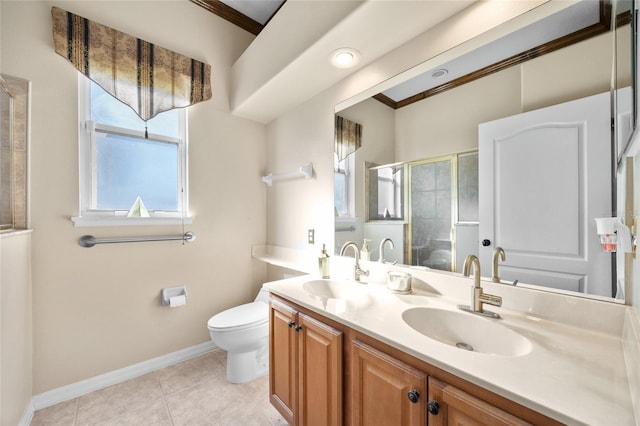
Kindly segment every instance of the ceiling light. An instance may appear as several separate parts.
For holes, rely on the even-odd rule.
[[[443,77],[448,74],[448,70],[446,69],[437,69],[432,73],[432,77],[435,78],[439,78]]]
[[[334,51],[330,56],[330,61],[332,65],[338,68],[348,68],[353,66],[357,64],[360,58],[360,54],[357,50],[350,48],[342,48]]]

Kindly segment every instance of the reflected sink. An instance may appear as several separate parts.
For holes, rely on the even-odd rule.
[[[425,336],[443,343],[462,349],[486,354],[515,357],[528,354],[532,349],[531,342],[526,338],[502,325],[492,320],[466,313],[441,309],[418,307],[404,311],[402,317],[406,324]]]
[[[352,300],[368,297],[361,284],[356,284],[343,281],[325,279],[323,280],[314,280],[306,282],[302,285],[304,290],[313,295],[328,299],[341,299]]]

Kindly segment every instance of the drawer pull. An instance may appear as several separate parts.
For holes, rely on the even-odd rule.
[[[407,395],[411,403],[417,403],[419,400],[420,395],[418,391],[414,389],[414,390],[409,391]]]

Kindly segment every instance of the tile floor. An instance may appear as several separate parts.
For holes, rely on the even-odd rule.
[[[255,426],[287,425],[285,421],[268,401],[268,376],[243,384],[231,384],[225,381],[226,367],[226,352],[218,349],[204,355],[122,383],[37,411],[34,415],[31,426],[49,425],[70,426],[90,425],[175,426]]]

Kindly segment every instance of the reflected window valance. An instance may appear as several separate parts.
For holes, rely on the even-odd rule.
[[[337,115],[335,117],[335,152],[339,161],[344,160],[349,155],[362,146],[362,125]]]
[[[58,8],[52,7],[53,37],[55,52],[67,59],[75,68],[122,102],[130,106],[142,120],[147,121],[162,112],[191,105],[211,98],[210,65],[198,61]]]

